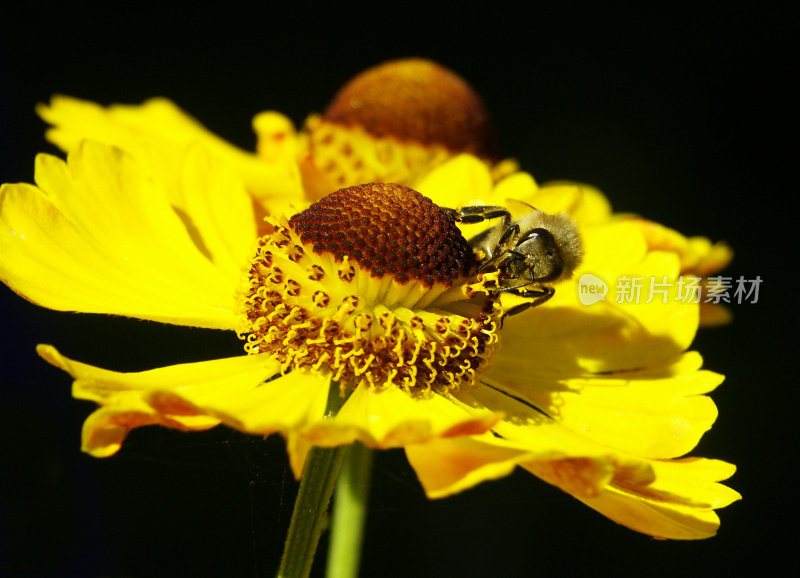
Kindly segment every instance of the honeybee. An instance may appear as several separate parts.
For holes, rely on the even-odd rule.
[[[495,293],[507,292],[530,300],[513,308],[506,314],[513,315],[546,302],[556,293],[551,284],[570,278],[581,262],[583,255],[582,243],[575,222],[564,213],[552,215],[532,207],[531,211],[514,220],[507,208],[498,206],[466,206],[459,209],[442,209],[458,222],[466,224],[477,223],[493,219],[502,219],[500,223],[487,229],[471,238],[468,242],[479,259],[478,272],[499,271],[501,285],[495,289]]]

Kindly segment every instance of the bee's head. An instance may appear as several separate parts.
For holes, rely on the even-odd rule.
[[[579,235],[574,221],[565,214],[551,215],[539,212],[536,226],[525,231],[519,238],[513,252],[519,255],[508,264],[508,273],[518,278],[528,276],[532,273],[533,281],[541,283],[550,283],[569,279],[582,260],[583,251]]]

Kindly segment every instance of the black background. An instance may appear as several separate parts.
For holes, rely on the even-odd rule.
[[[797,381],[793,374],[797,313],[794,264],[796,136],[791,126],[797,99],[787,80],[798,75],[793,52],[799,30],[793,3],[730,3],[718,7],[612,9],[606,6],[512,10],[500,3],[364,8],[253,5],[236,11],[222,5],[171,12],[165,5],[132,4],[99,10],[27,8],[4,20],[0,40],[0,181],[32,181],[34,153],[54,150],[43,138],[44,124],[33,114],[33,106],[58,92],[103,103],[138,103],[156,94],[169,97],[213,131],[249,150],[255,144],[249,121],[259,110],[279,109],[299,124],[309,112],[320,111],[343,81],[367,67],[394,57],[430,57],[460,73],[481,93],[494,116],[505,155],[516,157],[539,181],[571,178],[601,187],[618,211],[639,213],[689,234],[727,240],[737,252],[726,276],[764,279],[758,303],[734,306],[734,324],[700,332],[694,346],[705,356],[706,367],[728,375],[714,395],[721,417],[693,454],[726,459],[740,466],[730,483],[745,499],[722,511],[720,535],[702,542],[660,542],[620,527],[523,471],[442,501],[428,502],[399,450],[378,455],[364,555],[363,576],[641,576],[731,576],[753,561],[768,576],[797,542],[795,409]],[[122,371],[238,354],[242,346],[233,335],[119,319],[50,312],[36,307],[0,287],[3,326],[0,374],[0,574],[42,576],[271,576],[277,565],[296,490],[279,437],[262,440],[225,429],[188,434],[151,427],[132,433],[119,455],[102,461],[79,453],[80,426],[93,405],[70,399],[68,376],[46,365],[33,353],[36,342],[53,343],[71,357]]]

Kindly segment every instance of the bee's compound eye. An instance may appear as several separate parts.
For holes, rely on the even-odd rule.
[[[525,233],[518,239],[516,247],[518,251],[528,254],[534,254],[539,257],[554,254],[557,250],[557,246],[554,237],[548,230],[541,228],[535,228]]]
[[[520,236],[517,242],[518,246],[531,242],[536,243],[550,243],[554,244],[555,242],[551,233],[547,230],[543,228],[535,228],[526,232]]]

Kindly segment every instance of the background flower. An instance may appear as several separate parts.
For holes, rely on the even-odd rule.
[[[406,541],[406,555],[389,560],[398,576],[416,572],[466,572],[484,568],[510,575],[604,572],[610,568],[623,576],[646,569],[653,575],[732,573],[753,559],[778,569],[795,536],[775,531],[796,516],[789,491],[795,475],[789,448],[795,435],[790,414],[797,391],[787,372],[793,319],[789,289],[792,276],[781,231],[789,231],[785,171],[791,159],[782,134],[789,114],[786,72],[796,31],[787,6],[662,11],[654,6],[626,13],[586,5],[578,14],[552,6],[532,17],[499,10],[480,19],[473,14],[419,17],[419,12],[357,15],[285,12],[279,6],[245,14],[170,14],[141,5],[125,15],[131,29],[74,6],[9,16],[0,65],[4,71],[2,161],[4,180],[31,181],[33,155],[43,147],[31,105],[59,92],[110,102],[141,102],[152,94],[166,94],[242,149],[253,150],[251,114],[267,107],[285,111],[298,124],[351,74],[386,58],[424,53],[469,77],[494,113],[505,154],[513,154],[541,180],[568,178],[597,185],[611,196],[616,210],[635,211],[685,232],[726,240],[738,250],[731,273],[765,277],[761,304],[735,307],[735,324],[697,337],[706,365],[729,376],[715,397],[722,416],[700,449],[740,464],[735,485],[750,498],[728,510],[724,532],[704,544],[657,543],[622,529],[522,473],[445,501],[426,502],[401,456],[386,453],[379,458],[364,573],[384,571],[399,536],[417,535],[421,523],[436,540]],[[35,357],[31,346],[48,335],[57,343],[74,343],[73,356],[127,370],[176,361],[169,344],[185,342],[184,361],[202,350],[238,354],[241,343],[218,334],[59,314],[28,307],[7,291],[2,406],[7,409],[3,452],[13,474],[4,480],[6,549],[13,564],[99,574],[207,571],[268,574],[279,549],[293,496],[281,441],[255,444],[234,435],[143,432],[122,460],[86,460],[64,431],[77,432],[89,405],[68,400],[52,384],[62,376]],[[462,555],[465,543],[480,545],[468,559]],[[534,545],[551,556],[529,557]],[[484,525],[479,538],[473,531],[475,520]],[[173,555],[176,548],[186,554],[178,564]],[[574,556],[576,542],[585,556]]]

